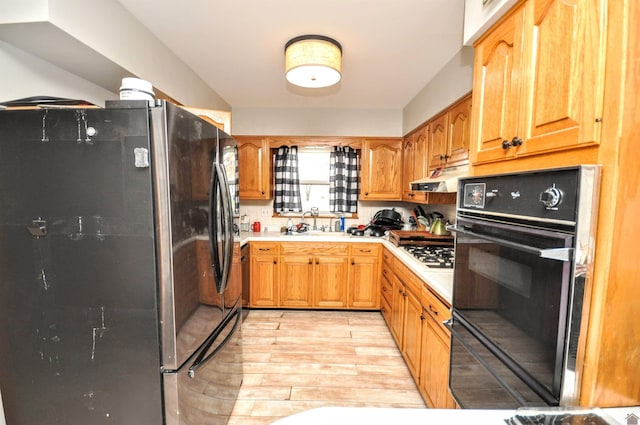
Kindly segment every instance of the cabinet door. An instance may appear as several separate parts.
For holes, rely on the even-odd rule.
[[[351,258],[349,270],[349,307],[356,308],[360,308],[375,309],[379,307],[380,290],[379,263],[377,257],[355,256]]]
[[[393,277],[392,287],[391,324],[390,330],[399,348],[402,347],[404,324],[405,314],[405,300],[406,294],[404,286],[394,275]]]
[[[402,183],[402,199],[406,201],[412,201],[413,194],[410,189],[410,182],[414,180],[414,135],[410,133],[403,141],[403,160],[402,162],[403,166]]]
[[[402,200],[401,178],[402,166],[402,141],[399,139],[387,139],[385,140],[367,140],[363,141],[361,172],[361,194],[360,198],[363,200]]]
[[[425,126],[417,133],[414,142],[413,169],[412,181],[415,180],[424,178],[428,176],[428,132],[427,130],[428,126]]]
[[[422,322],[424,317],[422,313],[422,307],[417,297],[409,291],[407,291],[405,314],[404,337],[402,353],[408,367],[414,379],[418,382],[420,370],[420,360],[422,341]]]
[[[444,113],[433,119],[429,125],[429,170],[433,171],[436,168],[444,166],[448,158],[447,156],[448,134],[448,114]]]
[[[526,98],[522,105],[523,117],[518,135],[524,142],[516,154],[532,154],[595,144],[599,142],[600,124],[597,118],[603,115],[604,38],[603,0],[531,0],[533,23],[528,25],[527,39],[531,41],[527,50],[528,56]]]
[[[472,131],[471,144],[472,162],[486,162],[514,157],[515,149],[502,149],[503,140],[512,140],[516,135],[516,123],[520,96],[523,40],[524,32],[524,11],[520,9],[513,13],[476,45],[474,65]]]
[[[283,255],[281,258],[280,271],[280,306],[285,307],[311,307],[313,299],[313,258],[310,256],[301,256]]]
[[[423,326],[423,347],[421,359],[420,386],[421,391],[427,402],[427,405],[431,408],[455,408],[455,402],[450,394],[448,387],[449,358],[450,342],[448,333],[435,320],[425,313],[425,320]]]
[[[448,137],[447,160],[447,166],[456,166],[468,163],[470,143],[471,97],[467,98],[453,106],[448,113]]]
[[[243,138],[238,140],[239,183],[239,195],[241,199],[271,199],[271,158],[268,139],[261,139]]]
[[[314,260],[313,271],[314,287],[314,306],[329,308],[342,308],[347,306],[347,297],[348,257],[315,256]]]
[[[274,307],[278,306],[279,297],[278,290],[278,284],[279,280],[278,271],[278,257],[271,255],[254,255],[252,251],[251,260],[251,291],[250,298],[252,307]]]

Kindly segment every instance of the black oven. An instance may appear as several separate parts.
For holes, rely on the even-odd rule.
[[[451,333],[451,362],[449,382],[453,396],[461,407],[480,408],[515,408],[525,406],[550,406],[575,403],[577,386],[575,364],[584,289],[592,258],[595,215],[599,185],[599,168],[595,166],[581,166],[508,175],[498,175],[460,179],[456,223],[450,227],[456,236],[452,319],[448,323]]]

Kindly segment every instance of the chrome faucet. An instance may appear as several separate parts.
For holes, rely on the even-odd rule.
[[[313,225],[312,230],[318,230],[317,227],[317,218],[319,214],[319,209],[316,207],[312,207],[311,210],[311,214],[313,218]]]

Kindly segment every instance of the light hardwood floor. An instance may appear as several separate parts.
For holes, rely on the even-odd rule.
[[[324,406],[365,406],[422,408],[426,407],[380,313],[374,312],[275,310],[250,310],[242,328],[244,379],[229,425],[246,425],[269,424],[279,418],[312,408]]]

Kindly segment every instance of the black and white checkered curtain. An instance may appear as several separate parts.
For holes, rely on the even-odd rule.
[[[274,212],[302,212],[301,200],[299,183],[298,162],[298,150],[297,146],[288,147],[284,146],[279,148],[276,154],[274,171],[275,179]]]
[[[357,212],[357,205],[359,190],[358,157],[355,149],[348,147],[335,147],[330,155],[330,212]]]

